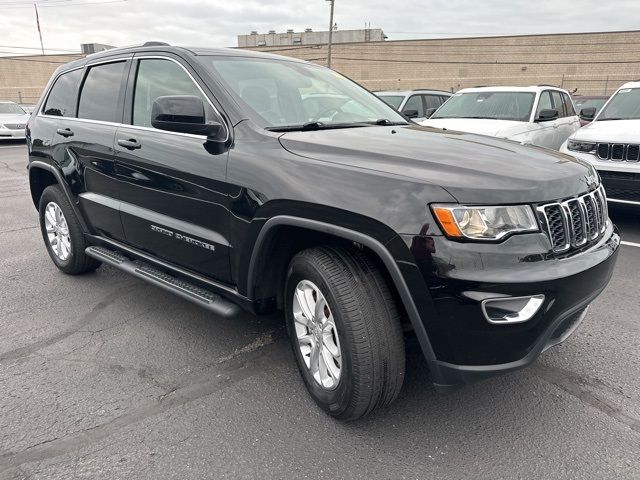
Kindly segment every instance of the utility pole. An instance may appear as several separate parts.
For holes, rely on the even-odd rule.
[[[38,12],[37,7],[37,5],[34,1],[34,7],[36,16],[37,28],[39,35],[40,42],[41,46],[42,54],[43,56],[45,54],[43,44],[42,35],[40,25]]]
[[[332,43],[332,39],[334,20],[334,0],[325,0],[330,2],[331,5],[330,10],[330,17],[329,32],[328,43],[327,64],[327,68],[331,68]]]

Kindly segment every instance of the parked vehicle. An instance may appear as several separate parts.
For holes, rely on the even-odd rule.
[[[581,126],[586,125],[591,122],[593,116],[590,118],[581,116],[580,113],[582,109],[595,108],[595,112],[596,116],[609,97],[610,96],[593,96],[573,95],[572,99],[576,110],[580,116],[580,121]]]
[[[446,91],[423,89],[403,91],[379,91],[374,93],[389,105],[406,116],[417,122],[423,121],[439,108],[452,94]]]
[[[58,68],[28,124],[29,180],[46,249],[55,265],[66,274],[80,274],[108,264],[229,318],[243,308],[257,314],[282,309],[297,364],[310,395],[327,413],[344,420],[356,419],[396,399],[405,375],[404,330],[414,330],[438,390],[446,390],[530,364],[546,349],[565,340],[583,319],[589,304],[608,285],[621,239],[606,213],[604,192],[591,165],[561,154],[488,137],[430,129],[415,125],[368,91],[331,70],[296,59],[237,49],[181,48],[157,44],[100,52]],[[330,93],[350,99],[351,107],[315,120],[303,106],[305,97]],[[579,232],[565,221],[568,210],[586,227]]]
[[[629,82],[620,87],[611,97],[597,114],[595,107],[583,108],[582,113],[593,120],[590,124],[580,129],[563,144],[561,151],[591,163],[598,171],[608,195],[608,201],[613,202],[640,205],[640,82]]]
[[[0,101],[0,140],[5,139],[25,139],[25,128],[30,115],[17,104],[10,101]]]
[[[482,87],[462,89],[455,94],[428,119],[419,123],[426,126],[469,132],[509,139],[525,144],[541,146],[558,150],[567,138],[579,128],[580,124],[568,92],[558,88],[544,85],[527,87]]]

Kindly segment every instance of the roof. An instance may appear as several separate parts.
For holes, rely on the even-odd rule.
[[[374,93],[377,95],[397,95],[406,96],[411,94],[422,93],[439,94],[443,94],[451,96],[453,93],[446,91],[442,90],[430,89],[417,89],[413,90],[395,90],[375,91]]]
[[[101,51],[96,53],[90,54],[83,58],[71,62],[63,66],[64,69],[79,67],[87,63],[117,55],[142,52],[151,52],[156,53],[161,52],[179,54],[185,55],[185,53],[197,56],[211,55],[256,58],[261,58],[285,61],[301,63],[310,63],[303,60],[285,56],[256,51],[233,48],[184,47],[158,44],[146,46],[142,45],[123,47]]]
[[[628,82],[624,84],[620,87],[620,89],[625,88],[640,88],[640,81],[631,81],[633,82]]]
[[[537,85],[533,86],[488,86],[459,89],[457,93],[478,92],[494,92],[498,91],[503,92],[528,92],[535,93],[540,92],[544,90],[556,90],[568,93],[567,91],[559,87],[554,86],[550,85]]]

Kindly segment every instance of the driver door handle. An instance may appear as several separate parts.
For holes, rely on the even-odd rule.
[[[129,138],[131,139],[118,139],[117,142],[118,145],[128,149],[131,150],[137,149],[141,148],[141,144],[138,140],[134,138]]]
[[[57,134],[62,136],[66,138],[66,137],[70,137],[74,135],[74,132],[69,128],[61,129],[63,128],[58,128],[56,131]]]

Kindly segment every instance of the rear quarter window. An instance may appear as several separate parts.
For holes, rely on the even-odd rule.
[[[47,115],[71,117],[75,115],[75,105],[78,83],[81,77],[82,69],[78,69],[63,74],[58,77],[52,87],[44,105],[42,112]]]

